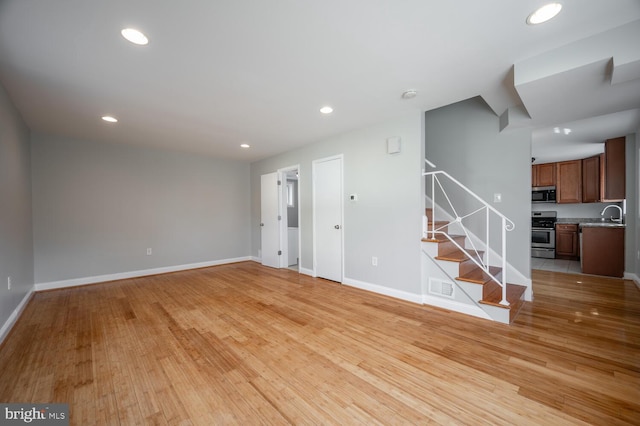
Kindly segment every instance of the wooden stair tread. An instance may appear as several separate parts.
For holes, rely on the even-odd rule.
[[[422,241],[427,242],[437,242],[437,243],[450,241],[450,239],[445,235],[441,233],[435,233],[434,238],[431,238],[430,233],[428,232],[426,237],[422,238]],[[455,240],[463,239],[466,237],[463,235],[450,235],[448,236]]]
[[[500,303],[502,295],[501,292],[501,287],[498,287],[498,290],[490,294],[479,302],[483,304],[491,305],[503,308],[508,309],[519,304],[526,289],[526,287],[524,286],[512,284],[507,284],[507,294],[506,294],[509,305],[501,305]]]
[[[492,281],[491,277],[480,268],[479,267],[462,276],[457,277],[456,279],[462,281],[473,283],[481,284],[485,284],[490,281]],[[501,272],[501,267],[490,266],[489,271],[494,277]]]
[[[450,222],[446,221],[436,221],[435,223],[431,221],[430,220],[427,224],[428,228],[427,227],[427,231],[431,230],[434,225],[437,231],[438,229],[439,228],[443,228],[450,224]]]
[[[473,250],[467,250],[463,251],[459,249],[457,249],[447,253],[436,256],[436,259],[440,260],[444,260],[456,262],[462,262],[467,260],[471,257],[477,258],[482,258],[483,252],[481,251],[477,252],[477,256]]]

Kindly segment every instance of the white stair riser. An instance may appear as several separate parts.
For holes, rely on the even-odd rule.
[[[459,287],[463,289],[469,296],[471,298],[478,301],[482,299],[483,295],[482,294],[482,285],[459,280],[455,280]]]
[[[459,274],[459,263],[457,262],[442,260],[434,259],[446,274],[447,274],[451,277],[456,278]]]
[[[438,243],[430,242],[422,242],[422,245],[423,251],[432,257],[436,257],[438,254]]]

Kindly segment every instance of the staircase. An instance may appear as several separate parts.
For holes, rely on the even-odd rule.
[[[478,307],[486,314],[485,318],[508,324],[514,320],[524,302],[525,286],[506,283],[506,304],[503,300],[503,293],[501,284],[502,268],[495,266],[488,266],[488,273],[477,264],[485,264],[485,253],[481,251],[466,249],[468,238],[464,235],[449,235],[449,221],[433,221],[433,211],[430,207],[425,210],[428,223],[428,229],[438,229],[437,233],[429,233],[422,240],[423,252],[428,255],[449,278],[453,280],[458,288]]]

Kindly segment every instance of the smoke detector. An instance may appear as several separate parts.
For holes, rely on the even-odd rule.
[[[417,91],[412,89],[406,91],[401,95],[402,99],[411,99],[416,97],[417,95]]]

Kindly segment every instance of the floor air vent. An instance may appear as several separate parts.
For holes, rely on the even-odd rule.
[[[433,278],[429,278],[429,293],[432,294],[449,298],[454,298],[454,287],[453,283]]]

